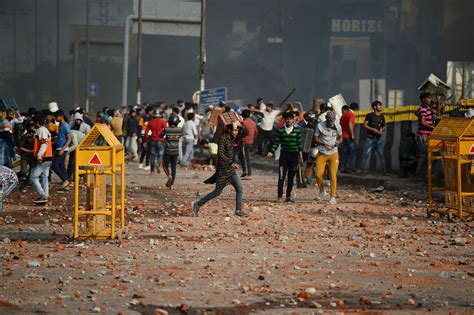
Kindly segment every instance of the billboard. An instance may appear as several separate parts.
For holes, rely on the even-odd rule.
[[[199,21],[201,17],[201,1],[179,0],[142,0],[142,15],[143,19],[142,24],[142,34],[153,35],[183,36],[190,37],[200,37],[200,25],[190,24],[164,23],[149,22],[145,21],[147,17],[152,18],[168,18],[194,20]],[[134,14],[138,17],[138,0],[134,0]],[[133,23],[132,30],[134,34],[138,33],[137,23]]]

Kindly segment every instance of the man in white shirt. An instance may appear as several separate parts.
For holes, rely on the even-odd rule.
[[[183,135],[185,143],[185,154],[181,162],[181,166],[186,167],[188,166],[189,162],[193,158],[194,154],[194,150],[193,149],[198,137],[198,133],[196,125],[194,121],[195,116],[194,113],[187,113],[187,119],[188,119],[185,123],[183,127]]]
[[[258,145],[258,155],[266,156],[268,150],[273,144],[273,139],[272,132],[274,124],[276,117],[280,114],[280,110],[274,110],[272,102],[265,105],[265,109],[266,110],[262,111],[263,116],[262,120],[259,124]]]

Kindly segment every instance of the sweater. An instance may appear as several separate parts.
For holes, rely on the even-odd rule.
[[[285,126],[277,130],[275,140],[270,152],[274,154],[280,144],[281,146],[281,152],[298,152],[302,151],[301,134],[301,129],[293,125],[293,130],[289,133],[286,132]]]

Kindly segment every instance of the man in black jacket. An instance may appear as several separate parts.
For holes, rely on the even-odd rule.
[[[227,185],[231,184],[234,188],[236,192],[236,204],[235,215],[243,217],[248,215],[242,211],[242,198],[243,190],[240,181],[240,179],[235,170],[240,168],[239,164],[234,162],[234,140],[239,134],[239,122],[234,122],[233,124],[226,126],[226,132],[220,138],[218,142],[218,161],[216,174],[217,178],[215,190],[208,194],[198,201],[192,203],[192,212],[194,216],[197,216],[200,208],[209,201],[219,196]]]

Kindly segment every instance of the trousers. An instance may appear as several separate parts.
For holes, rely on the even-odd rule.
[[[325,170],[327,164],[329,164],[329,175],[330,183],[331,197],[336,197],[337,191],[337,173],[339,161],[339,156],[338,151],[330,155],[326,155],[322,153],[318,153],[316,157],[316,167],[315,165],[316,181],[320,192],[324,191],[324,183],[323,178]]]
[[[287,176],[287,184],[286,197],[291,197],[294,182],[294,178],[296,174],[298,162],[298,152],[288,152],[282,151],[280,155],[279,162],[279,167],[278,190],[278,198],[281,198],[283,195],[283,188],[285,179]]]

